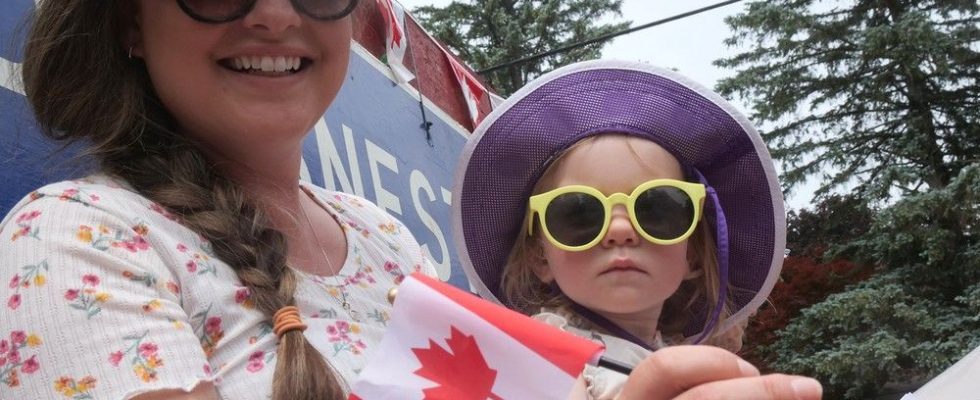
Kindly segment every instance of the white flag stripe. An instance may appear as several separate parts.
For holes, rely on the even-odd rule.
[[[408,33],[405,27],[405,11],[401,4],[396,1],[390,0],[378,0],[378,4],[385,20],[387,25],[386,36],[386,53],[388,65],[396,79],[399,83],[407,83],[416,77],[404,66],[404,59],[408,44]],[[396,33],[399,36],[396,44],[395,37]]]
[[[481,120],[477,100],[478,96],[472,92],[469,82],[468,72],[447,50],[443,48],[445,55],[453,70],[454,75],[457,79],[469,113],[474,126],[478,125]]]
[[[25,94],[19,73],[20,71],[20,64],[0,57],[0,86],[6,89],[22,95]]]
[[[569,375],[505,333],[473,313],[414,279],[406,279],[399,287],[399,298],[392,313],[393,317],[379,349],[374,355],[386,361],[382,364],[398,365],[397,368],[374,368],[381,365],[372,362],[361,374],[353,389],[356,394],[365,400],[384,399],[422,399],[421,390],[439,386],[419,377],[412,373],[422,365],[408,349],[427,349],[431,340],[449,351],[446,341],[450,336],[450,326],[436,323],[408,325],[410,321],[431,319],[432,312],[439,312],[438,321],[453,321],[455,327],[465,334],[474,336],[489,367],[497,372],[492,393],[504,399],[567,399],[567,393],[555,393],[555,388],[571,388],[577,378]],[[404,386],[406,382],[418,382],[422,382],[418,393],[403,393],[404,389],[382,392],[384,384]],[[432,304],[441,304],[437,311],[432,309]],[[392,373],[402,373],[407,376],[393,376]]]

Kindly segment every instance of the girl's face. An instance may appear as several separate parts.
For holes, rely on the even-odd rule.
[[[155,90],[166,108],[176,119],[183,133],[191,136],[214,148],[234,151],[239,147],[275,150],[277,145],[294,145],[300,141],[332,101],[341,87],[347,69],[351,36],[350,18],[327,22],[315,20],[297,12],[288,0],[258,0],[251,11],[242,18],[227,23],[209,24],[196,21],[183,12],[175,1],[141,0],[125,43],[132,46],[131,55],[144,60]]]
[[[541,235],[536,234],[544,255],[534,267],[536,275],[544,282],[556,281],[563,293],[576,302],[612,320],[657,320],[664,301],[676,291],[689,272],[687,257],[687,240],[671,245],[656,245],[644,239],[633,229],[625,205],[616,205],[613,209],[609,229],[599,244],[587,250],[574,252],[559,249]],[[569,151],[542,181],[541,192],[573,184],[593,186],[607,196],[616,193],[630,193],[641,183],[657,178],[683,179],[681,168],[675,158],[657,144],[648,140],[620,135],[607,134],[600,136]]]

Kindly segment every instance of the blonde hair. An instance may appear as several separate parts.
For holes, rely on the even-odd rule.
[[[85,145],[84,155],[97,159],[104,172],[124,179],[137,191],[179,217],[181,223],[209,240],[217,256],[234,270],[241,282],[249,289],[256,308],[270,318],[282,307],[295,304],[296,275],[287,265],[287,243],[283,234],[272,228],[263,213],[237,184],[218,172],[196,144],[176,132],[176,123],[157,97],[143,63],[128,58],[121,39],[128,26],[123,20],[132,7],[129,0],[48,0],[39,2],[27,41],[22,72],[25,90],[38,122],[47,136],[67,143],[78,142]],[[273,376],[272,398],[276,400],[311,399],[345,399],[345,391],[336,373],[298,329],[282,335],[277,348],[278,362]]]
[[[696,272],[696,276],[682,282],[680,287],[664,304],[658,327],[667,342],[680,342],[684,336],[684,330],[696,314],[696,307],[705,304],[709,311],[703,323],[706,327],[711,317],[711,310],[718,302],[718,296],[721,283],[716,252],[717,248],[708,223],[703,216],[688,241],[688,262],[691,269]],[[532,235],[526,234],[526,228],[531,222],[529,213],[525,213],[519,236],[516,240],[503,271],[501,289],[508,303],[513,307],[526,314],[534,314],[543,309],[554,310],[568,319],[570,323],[581,328],[602,329],[572,311],[573,301],[552,285],[542,282],[534,272],[535,265],[539,264],[543,254],[538,233],[541,229],[534,229]],[[546,188],[544,183],[548,182],[555,169],[561,164],[565,156],[575,149],[593,143],[599,135],[594,135],[577,142],[557,155],[541,175],[532,191],[532,195],[544,192]],[[708,337],[714,334],[730,314],[727,298],[718,320]],[[633,156],[639,163],[645,163],[636,151],[630,147]]]

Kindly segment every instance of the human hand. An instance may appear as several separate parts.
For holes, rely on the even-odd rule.
[[[822,386],[814,379],[800,376],[777,374],[761,375],[755,367],[730,352],[711,346],[674,346],[659,350],[642,361],[631,373],[618,400],[664,400],[668,399],[683,400],[708,399],[753,400],[819,400],[822,396]]]

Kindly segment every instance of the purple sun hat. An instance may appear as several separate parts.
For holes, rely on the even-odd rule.
[[[500,105],[477,127],[460,155],[453,191],[453,231],[458,254],[471,287],[481,296],[513,308],[522,308],[502,295],[502,272],[515,242],[524,233],[522,223],[533,187],[557,154],[584,138],[606,133],[626,134],[649,139],[663,147],[707,185],[710,199],[706,199],[703,223],[709,221],[715,227],[722,287],[718,304],[695,306],[697,314],[683,332],[690,341],[700,341],[714,326],[723,301],[727,299],[732,315],[718,331],[723,331],[753,313],[769,295],[782,267],[785,245],[785,218],[782,194],[769,152],[756,130],[734,107],[715,93],[673,72],[641,63],[601,60],[568,65],[535,79]]]

